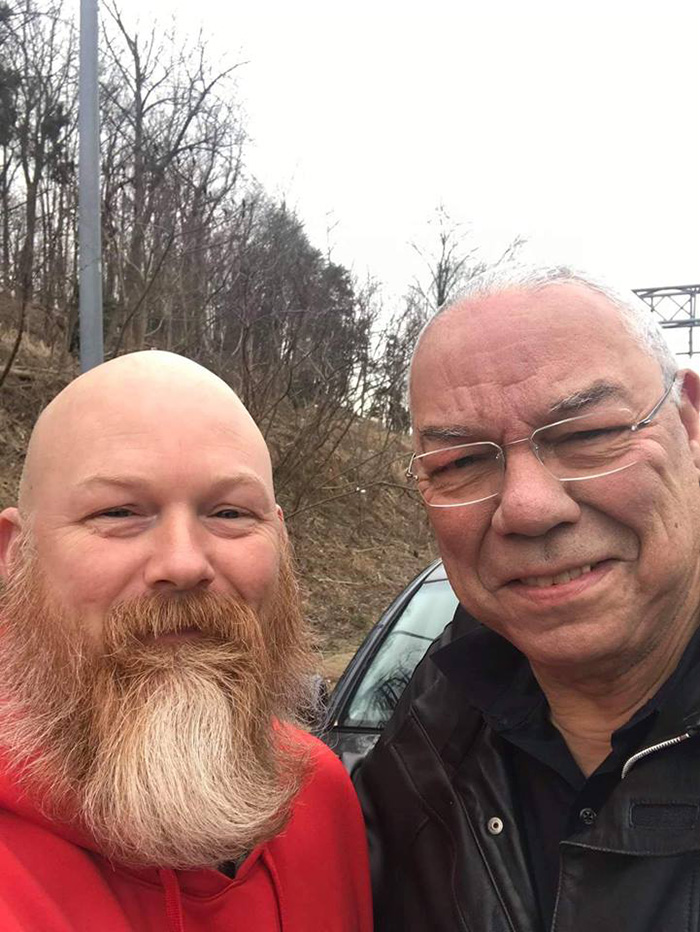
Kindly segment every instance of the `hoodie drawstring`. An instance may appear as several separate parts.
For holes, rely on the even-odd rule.
[[[178,880],[174,871],[169,869],[160,869],[159,874],[164,889],[165,897],[166,913],[169,925],[170,932],[185,932],[180,890]]]

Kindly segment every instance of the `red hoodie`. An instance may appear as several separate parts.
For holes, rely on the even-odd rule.
[[[217,870],[133,869],[110,863],[65,826],[49,822],[39,814],[6,772],[0,774],[0,932],[206,932],[370,932],[372,926],[366,842],[358,803],[341,763],[323,744],[305,735],[312,747],[313,763],[311,774],[295,802],[291,820],[281,835],[253,850],[232,880]]]

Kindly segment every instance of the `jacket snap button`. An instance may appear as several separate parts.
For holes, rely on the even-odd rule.
[[[594,824],[597,818],[597,814],[592,808],[586,807],[580,811],[579,816],[580,819],[584,824],[589,826]]]
[[[487,824],[488,831],[493,835],[499,835],[503,830],[504,826],[503,822],[500,818],[496,817],[492,817]]]

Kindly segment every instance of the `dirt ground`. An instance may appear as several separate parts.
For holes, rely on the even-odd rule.
[[[305,605],[319,651],[319,669],[334,683],[371,625],[404,586],[437,555],[420,505],[390,481],[383,485],[380,481],[362,491],[316,507],[308,507],[287,522],[301,576]],[[34,420],[47,402],[78,373],[74,360],[55,359],[39,339],[30,337],[24,339],[20,354],[0,390],[0,508],[14,502],[24,454]],[[350,432],[328,469],[347,464],[381,432],[370,423]],[[0,336],[0,373],[4,368],[13,334],[10,326]]]

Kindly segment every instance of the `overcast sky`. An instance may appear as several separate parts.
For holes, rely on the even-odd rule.
[[[386,285],[387,293],[400,294],[419,269],[419,259],[408,243],[425,239],[429,217],[440,201],[454,218],[471,225],[473,241],[492,253],[518,234],[529,237],[528,255],[572,260],[634,288],[700,281],[700,3],[669,0],[664,2],[512,0],[482,2],[359,0],[343,4],[329,0],[151,1],[150,10],[165,21],[174,12],[189,29],[201,23],[217,53],[248,62],[238,73],[252,143],[249,166],[271,192],[284,193],[304,221],[312,241],[362,276],[369,272]],[[144,9],[139,0],[121,0],[123,10]]]

